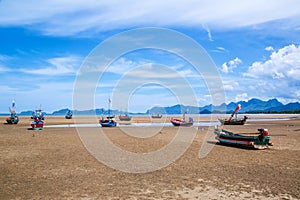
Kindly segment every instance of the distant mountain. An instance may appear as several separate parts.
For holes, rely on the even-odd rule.
[[[267,110],[268,111],[272,112],[273,111],[281,112],[285,111],[289,111],[300,110],[300,103],[298,102],[294,102],[296,103],[291,103],[284,105],[276,107],[273,107]]]
[[[226,109],[226,113],[232,113],[236,108],[239,103],[241,107],[240,113],[260,113],[277,112],[300,111],[300,102],[291,103],[284,105],[276,99],[272,99],[267,101],[260,100],[255,98],[252,99],[248,101],[232,102],[228,104],[222,104],[218,106],[215,106],[211,104],[201,107],[186,106],[182,105],[177,105],[170,107],[154,107],[147,111],[148,113],[177,114],[182,114],[183,112],[187,112],[191,114],[198,114],[223,113],[224,113]]]
[[[267,111],[272,108],[276,108],[275,109],[284,105],[277,100],[278,99],[273,99],[266,101],[264,101],[257,99],[254,98],[246,102],[244,101],[240,101],[236,103],[233,103],[233,102],[227,105],[227,112],[233,112],[238,104],[241,104],[241,108],[240,112],[262,112]]]
[[[197,114],[224,113],[226,109],[226,113],[231,113],[234,111],[238,104],[241,104],[241,108],[240,113],[276,113],[284,112],[291,113],[295,112],[300,113],[300,102],[290,103],[285,105],[280,102],[276,99],[272,99],[267,101],[260,100],[255,98],[248,101],[232,102],[228,104],[223,104],[216,106],[212,105],[212,104],[201,107],[191,106],[187,106],[178,104],[173,106],[164,107],[160,107],[156,106],[148,110],[144,113],[127,113],[132,115],[136,115],[167,114],[181,114],[185,112],[192,114]],[[72,110],[74,115],[108,115],[109,113],[113,115],[117,115],[122,112],[118,110],[111,110],[109,111],[102,108],[100,109],[96,109],[77,111],[79,110]],[[51,114],[47,113],[46,115],[64,116],[67,112],[68,108],[55,111]],[[32,111],[23,111],[18,115],[32,115]]]
[[[33,111],[32,110],[30,111],[23,111],[18,114],[20,116],[31,116]]]
[[[185,112],[190,113],[199,113],[200,109],[199,107],[191,106],[187,106],[176,104],[178,105],[176,105],[169,107],[154,107],[149,110],[147,110],[146,114],[180,114]]]

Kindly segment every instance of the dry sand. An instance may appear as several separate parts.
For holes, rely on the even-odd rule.
[[[208,127],[201,127],[189,149],[175,162],[164,168],[153,172],[138,174],[122,172],[108,167],[95,159],[85,148],[80,139],[75,128],[46,128],[41,131],[35,131],[27,130],[31,121],[29,117],[21,117],[20,123],[16,125],[3,124],[6,117],[0,117],[0,149],[0,199],[300,199],[300,118],[286,121],[252,121],[243,126],[225,126],[229,130],[244,133],[256,132],[257,128],[268,128],[274,145],[266,150],[253,150],[216,145],[210,153],[204,159],[199,159],[198,154]],[[178,128],[174,127],[165,127],[155,136],[144,139],[131,137],[123,133],[119,127],[106,129],[105,133],[115,145],[132,152],[146,152],[158,150],[171,141]],[[58,124],[72,124],[74,120],[67,120],[62,117],[46,117],[45,125]],[[94,117],[78,117],[75,122],[90,123],[97,123]],[[150,118],[144,117],[134,117],[133,122],[149,122]],[[154,122],[158,122],[170,119],[162,118]],[[277,136],[282,133],[286,136]],[[141,126],[136,129],[143,129]]]

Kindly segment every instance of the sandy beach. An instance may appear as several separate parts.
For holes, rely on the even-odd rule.
[[[0,199],[300,199],[300,119],[294,116],[288,120],[269,120],[275,118],[289,118],[291,115],[253,115],[245,126],[226,126],[226,130],[247,134],[254,132],[263,127],[268,129],[274,145],[265,150],[252,150],[219,145],[215,145],[206,157],[200,159],[198,155],[203,142],[209,142],[213,144],[216,140],[205,141],[205,137],[208,127],[197,127],[197,133],[192,143],[184,154],[174,162],[162,169],[146,173],[127,173],[109,167],[95,159],[84,146],[75,128],[51,128],[46,126],[61,124],[71,124],[80,122],[84,124],[96,124],[98,120],[94,117],[78,117],[68,120],[63,117],[54,117],[46,116],[44,130],[38,131],[28,130],[31,119],[27,117],[20,117],[20,123],[16,125],[5,124],[5,117],[0,117],[0,156],[1,160],[0,169]],[[105,134],[117,147],[136,153],[145,153],[158,150],[170,142],[179,128],[170,126],[161,128],[157,135],[147,138],[135,138],[124,133],[120,127],[105,129]],[[132,123],[168,122],[170,118],[155,119],[133,116]],[[132,127],[138,131],[143,131],[144,127]],[[200,117],[199,120],[209,120],[209,117]],[[96,131],[100,127],[89,128]]]

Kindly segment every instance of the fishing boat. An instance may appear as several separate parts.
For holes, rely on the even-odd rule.
[[[236,146],[240,146],[257,149],[265,149],[273,145],[271,141],[270,142],[270,137],[267,129],[262,128],[258,129],[258,133],[254,133],[254,137],[253,135],[249,136],[250,135],[237,134],[223,129],[219,129],[217,126],[214,131],[216,135],[216,139],[218,140],[220,144],[224,144]]]
[[[117,122],[115,120],[114,116],[107,116],[105,120],[103,116],[102,119],[99,120],[99,124],[100,123],[102,127],[113,127],[117,126]]]
[[[12,108],[9,107],[10,117],[7,117],[6,120],[8,124],[17,124],[19,121],[19,119],[16,113],[15,106],[15,102],[13,99],[12,104]]]
[[[127,114],[123,115],[120,115],[118,116],[119,120],[124,121],[130,121],[132,118],[132,116],[130,116]]]
[[[72,119],[72,116],[73,114],[71,110],[68,110],[65,116],[66,119]]]
[[[115,116],[111,116],[110,113],[110,108],[111,100],[109,97],[108,106],[108,117],[107,115],[106,120],[102,115],[102,119],[99,120],[99,124],[100,123],[102,127],[113,127],[117,126],[117,122],[115,120]]]
[[[247,116],[243,116],[245,117],[241,119],[235,118],[237,119],[219,119],[220,123],[224,125],[243,125],[247,122],[245,121],[249,118]]]
[[[151,118],[162,118],[162,114],[153,114],[152,113]]]
[[[184,112],[183,117],[182,119],[171,118],[171,120],[170,120],[173,125],[176,126],[186,126],[186,127],[194,125],[193,124],[193,118],[191,117],[190,116],[188,121],[185,120],[185,116],[186,112],[185,114]]]
[[[249,118],[246,116],[245,116],[242,118],[238,118],[237,115],[238,111],[241,109],[241,105],[239,104],[238,104],[235,110],[228,119],[219,119],[220,123],[223,125],[243,125],[247,122],[245,121]]]
[[[40,112],[40,113],[34,116],[34,119],[31,123],[32,130],[42,130],[44,125],[44,121],[43,120],[44,118],[42,112]]]
[[[43,121],[44,119],[45,118],[43,113],[41,109],[42,108],[38,109],[37,109],[34,111],[32,113],[31,119],[36,119],[34,118],[40,117]]]

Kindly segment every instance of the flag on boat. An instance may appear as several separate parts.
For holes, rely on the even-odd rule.
[[[13,100],[12,103],[12,109],[15,109],[15,100]]]
[[[235,114],[236,113],[241,109],[241,104],[238,104],[235,110]]]

